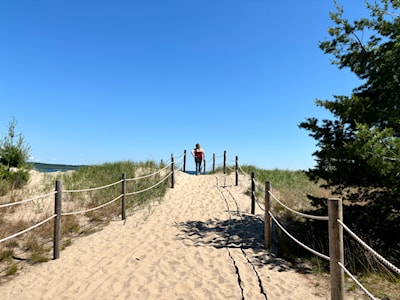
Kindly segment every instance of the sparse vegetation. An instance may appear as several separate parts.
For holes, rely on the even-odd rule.
[[[17,122],[14,118],[9,124],[8,135],[4,136],[0,142],[0,196],[7,194],[10,190],[22,188],[29,180],[29,166],[27,162],[29,158],[30,150],[30,146],[26,144],[22,133],[16,134],[15,129]]]
[[[268,170],[258,169],[253,166],[241,166],[242,170],[248,174],[255,172],[257,184],[260,188],[264,188],[264,181],[270,181],[272,186],[272,192],[288,206],[297,210],[319,214],[323,213],[312,205],[314,198],[326,198],[331,196],[330,191],[320,187],[317,183],[310,181],[305,173],[301,171],[279,170]],[[96,166],[83,167],[75,171],[44,175],[43,193],[53,190],[55,180],[62,180],[64,190],[76,190],[103,186],[120,180],[124,171],[127,178],[135,178],[158,171],[164,166],[151,162],[139,163],[127,162],[119,162]],[[51,256],[51,241],[53,232],[52,221],[35,229],[35,239],[27,235],[0,245],[0,263],[3,277],[18,273],[18,267],[13,257],[22,258],[22,253],[28,249],[30,254],[23,257],[27,262],[36,263],[47,261]],[[368,289],[377,296],[395,300],[400,299],[394,292],[399,283],[399,278],[390,273],[390,277],[384,268],[362,250],[346,239],[346,254],[346,264],[355,269],[357,274]],[[61,248],[64,249],[73,243],[76,237],[97,231],[108,224],[112,218],[120,218],[120,205],[111,205],[103,208],[99,211],[77,215],[63,216],[62,223],[62,235]],[[287,212],[275,203],[273,208],[282,222],[288,227],[291,233],[298,237],[306,244],[324,253],[328,253],[325,240],[327,226],[306,221]],[[100,205],[116,197],[121,191],[121,184],[103,189],[82,193],[64,193],[63,206],[65,211],[74,211]],[[315,273],[322,274],[329,272],[327,262],[308,253],[295,245],[278,230],[279,240],[279,255],[295,264],[307,262]],[[167,181],[152,190],[127,197],[127,206],[131,212],[139,206],[144,207],[152,201],[161,201],[165,194],[167,187]],[[127,181],[127,191],[142,190],[154,184],[163,178],[162,173],[136,181]],[[29,226],[28,220],[16,220],[12,227],[0,226],[0,238]],[[8,211],[3,209],[0,213],[0,225],[5,223],[5,218],[11,211],[14,215],[20,208],[16,208]],[[358,269],[363,256],[368,257],[369,261],[362,263],[368,266],[373,266],[365,269]],[[348,288],[357,288],[348,278]],[[263,200],[264,194],[259,190],[258,198]],[[37,211],[46,212],[45,204],[41,203],[42,209]]]
[[[127,180],[127,193],[141,191],[154,185],[164,178],[167,172],[158,172],[165,166],[151,162],[144,162],[136,163],[125,161],[94,166],[84,166],[72,172],[49,173],[43,177],[42,188],[34,187],[35,196],[48,193],[55,189],[55,180],[61,180],[63,185],[63,212],[73,212],[85,210],[103,205],[118,197],[122,191],[120,182],[122,173],[126,173],[127,179],[153,174],[139,180]],[[32,264],[49,261],[52,253],[53,222],[47,222],[32,231],[4,243],[0,244],[0,278],[15,274],[18,270],[16,260]],[[63,216],[61,224],[61,248],[64,249],[73,243],[74,238],[100,230],[113,219],[121,219],[121,201],[116,201],[97,210],[75,215]],[[21,204],[14,206],[0,209],[0,225],[8,224],[0,227],[0,239],[21,231],[48,217],[54,212],[54,196],[38,200],[28,204]],[[161,201],[166,192],[167,180],[152,189],[126,197],[127,216],[139,207],[143,207],[154,201]],[[0,197],[0,203],[8,203],[23,200],[23,197],[32,196],[30,191],[15,188],[9,191],[7,196]],[[105,188],[79,192],[66,192],[73,190],[84,190],[103,186]]]
[[[329,189],[323,188],[323,182],[310,181],[305,172],[284,170],[264,170],[251,166],[241,166],[242,170],[248,174],[255,171],[255,177],[258,185],[263,189],[265,181],[270,181],[273,194],[281,201],[291,208],[304,213],[327,216],[327,208],[320,203],[326,202],[328,197],[339,197],[331,193]],[[397,292],[400,277],[386,267],[348,235],[344,234],[345,257],[346,267],[354,274],[360,277],[364,286],[375,295],[381,298],[399,300],[400,296]],[[305,244],[322,253],[329,254],[327,231],[327,223],[323,221],[304,219],[288,211],[272,200],[274,214],[278,216],[279,221],[283,223],[289,232]],[[308,262],[315,273],[329,273],[329,263],[305,250],[299,246],[277,228],[278,241],[277,248],[279,256],[284,258],[294,264]],[[372,241],[362,237],[367,243],[393,263],[399,265],[399,249],[383,249],[379,246],[385,245],[384,241]],[[352,222],[355,214],[368,213],[362,211],[363,206],[356,206],[344,203],[344,221],[350,224],[350,228],[358,234],[356,223]],[[355,287],[352,280],[347,278],[348,288]],[[379,226],[369,228],[370,231],[380,230]],[[389,229],[394,236],[397,232],[396,228]],[[259,192],[258,198],[263,200],[264,194]],[[385,256],[388,252],[393,254]]]

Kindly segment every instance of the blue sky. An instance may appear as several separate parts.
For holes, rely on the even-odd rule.
[[[18,123],[16,131],[21,132],[30,146],[33,160],[37,162],[68,164],[94,164],[125,160],[139,161],[168,159],[172,153],[178,158],[185,148],[189,152],[198,141],[205,150],[209,160],[214,152],[217,157],[227,151],[228,161],[238,156],[241,165],[249,164],[266,169],[308,169],[315,165],[312,153],[316,150],[315,141],[297,125],[308,117],[331,118],[329,112],[314,105],[315,99],[332,99],[334,95],[349,95],[360,83],[354,75],[331,64],[330,58],[318,48],[318,43],[328,38],[327,28],[332,25],[328,12],[334,10],[333,0],[284,1],[250,0],[205,0],[201,1],[175,0],[98,0],[94,1],[60,0],[2,0],[0,5],[0,133],[3,137],[7,132],[9,121],[14,117]],[[343,1],[342,4],[348,16],[358,17],[364,14],[364,0]],[[195,168],[191,158],[187,168]]]

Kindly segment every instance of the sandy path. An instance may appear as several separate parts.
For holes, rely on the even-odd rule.
[[[177,175],[174,189],[169,189],[163,203],[152,206],[152,211],[145,219],[142,212],[129,217],[125,224],[120,221],[114,222],[101,231],[79,240],[60,253],[60,259],[24,269],[19,276],[1,285],[0,299],[187,299],[324,299],[329,299],[329,292],[315,287],[314,276],[297,273],[280,260],[273,258],[263,247],[263,223],[260,218],[262,211],[257,207],[257,216],[250,215],[250,198],[244,194],[245,187],[234,185],[234,176],[212,175],[192,176],[180,172]],[[240,179],[248,186],[248,180]]]

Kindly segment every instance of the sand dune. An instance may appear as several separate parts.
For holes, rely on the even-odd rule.
[[[234,176],[214,175],[194,176],[178,172],[174,189],[169,189],[163,202],[152,206],[150,213],[142,211],[128,217],[126,222],[119,221],[113,222],[103,230],[78,240],[61,252],[60,259],[23,269],[14,279],[1,285],[0,299],[181,299],[321,299],[330,299],[330,293],[326,286],[313,275],[300,273],[290,267],[285,261],[275,258],[263,248],[263,230],[262,211],[257,206],[256,217],[250,214],[250,197],[243,193],[250,183],[248,179],[240,178],[245,185],[234,186]]]

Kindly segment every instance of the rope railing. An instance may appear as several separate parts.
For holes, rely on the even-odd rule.
[[[385,265],[398,274],[400,274],[400,269],[381,256],[363,241],[344,224],[342,220],[342,203],[340,199],[328,199],[328,216],[317,216],[301,213],[287,206],[274,195],[270,189],[270,183],[266,182],[266,192],[264,221],[265,225],[265,244],[266,248],[270,248],[271,244],[271,221],[273,221],[286,235],[303,248],[320,257],[330,261],[331,275],[331,293],[332,299],[344,299],[344,281],[343,272],[350,276],[365,294],[372,299],[376,299],[344,266],[343,233],[340,226],[344,229],[357,241],[365,248],[371,252],[380,261]],[[327,220],[329,224],[329,250],[330,256],[327,256],[314,250],[293,237],[277,220],[270,209],[270,200],[271,198],[288,210],[303,217],[318,220]],[[255,198],[255,186],[253,183],[252,198]]]
[[[123,194],[121,194],[114,198],[114,199],[107,202],[101,205],[88,209],[79,211],[69,212],[64,212],[60,214],[63,216],[76,215],[86,213],[100,209],[105,207],[109,205],[122,198],[123,196]]]
[[[204,162],[204,169],[203,167],[204,172],[210,171],[214,172],[216,169],[217,168],[222,167],[224,171],[224,175],[225,174],[227,166],[226,164],[227,160],[226,155],[226,151],[224,151],[224,154],[216,157],[215,152],[212,156],[212,158],[205,159]],[[184,150],[183,159],[183,172],[186,172],[186,166],[187,152],[188,151]],[[217,159],[220,159],[221,157],[223,158],[222,163],[216,163]]]
[[[2,204],[0,204],[0,208],[3,208],[12,206],[26,203],[41,199],[42,199],[55,194],[56,192],[55,193],[54,191],[43,195],[41,195],[28,199],[15,202],[8,203]]]
[[[182,161],[181,165],[179,165],[176,169],[175,167],[175,171],[180,170],[183,168],[184,163]]]
[[[42,221],[32,226],[21,231],[10,236],[6,237],[2,239],[0,239],[0,243],[4,242],[13,238],[17,237],[34,229],[42,225],[52,219],[56,217],[56,216],[54,213],[53,215]]]
[[[99,190],[114,186],[122,182],[122,179],[118,181],[113,183],[102,186],[91,188],[76,190],[63,190],[63,193],[77,193],[93,191]]]
[[[268,192],[276,202],[277,202],[286,209],[298,215],[303,217],[312,219],[317,220],[323,220],[327,221],[328,220],[328,216],[318,216],[302,213],[291,208],[286,205],[281,201],[270,191],[268,191]]]
[[[309,247],[295,238],[279,223],[270,210],[268,210],[268,214],[281,230],[287,235],[294,241],[302,247],[315,255],[327,260],[331,260],[330,257],[315,250]],[[291,212],[303,217],[312,219],[317,220],[329,221],[329,216],[317,216],[303,213],[295,210],[291,208],[286,205],[281,201],[269,190],[268,193],[273,199],[283,207]],[[249,174],[246,173],[238,163],[236,159],[236,168],[231,167],[226,164],[226,152],[224,152],[224,173],[225,169],[234,170],[239,174],[239,171],[243,173],[244,177],[249,177]],[[375,252],[374,254],[387,266],[399,274],[399,269]],[[266,210],[262,208],[261,204],[254,190],[250,192],[257,205],[262,210],[267,214]],[[342,222],[340,222],[340,218],[336,220],[347,230],[349,230],[347,226]],[[362,290],[369,296],[371,296],[365,288],[361,286]],[[266,191],[254,184],[255,187],[264,192]],[[362,243],[364,247],[369,247],[373,251],[369,246],[364,243]],[[360,285],[359,282],[356,281],[357,285]],[[349,271],[345,269],[345,272],[348,273]],[[358,238],[359,243],[362,240]],[[342,264],[339,262],[340,266]],[[254,178],[251,180],[254,181]]]
[[[281,230],[296,243],[301,246],[305,249],[318,256],[324,259],[329,261],[330,259],[330,257],[323,254],[309,247],[303,243],[301,242],[288,232],[277,220],[270,211],[268,213]]]
[[[344,271],[359,287],[369,298],[375,300],[376,298],[360,283],[355,277],[342,263],[338,262],[338,264]]]
[[[257,186],[255,178],[254,173],[252,173],[252,179],[251,177],[252,185],[252,200],[264,211],[266,216],[268,214],[281,230],[295,242],[305,249],[318,256],[324,259],[329,260],[330,258],[324,254],[321,253],[309,247],[297,239],[292,235],[279,223],[270,210],[262,209],[261,205],[258,200],[256,196],[256,192],[255,190]],[[328,220],[328,217],[315,216],[302,213],[297,211],[290,208],[284,204],[268,190],[267,193],[269,195],[282,206],[290,211],[305,217],[318,220]],[[266,192],[266,190],[258,187],[262,191]]]
[[[260,202],[255,192],[252,191],[251,193],[252,193],[256,201],[255,201],[259,208],[261,210],[265,212],[265,208],[262,207]]]
[[[135,181],[147,178],[153,176],[154,176],[164,171],[168,168],[170,168],[170,164],[167,165],[163,168],[153,173],[145,175],[138,177],[126,179],[127,183],[129,181]]]
[[[278,199],[271,191],[269,183],[266,182],[265,189],[260,188],[257,184],[255,179],[254,172],[250,175],[245,172],[240,165],[236,156],[235,167],[231,167],[226,164],[226,150],[223,156],[223,163],[224,175],[226,169],[233,170],[236,172],[236,185],[238,185],[239,173],[242,172],[241,178],[250,179],[251,187],[252,211],[253,215],[255,203],[264,213],[265,235],[265,247],[269,248],[271,244],[271,223],[272,221],[291,239],[306,250],[323,259],[330,261],[331,271],[331,286],[332,298],[339,299],[343,299],[343,272],[345,272],[363,291],[370,299],[375,299],[345,267],[343,261],[343,234],[340,228],[344,229],[358,242],[375,256],[385,265],[398,274],[400,274],[400,269],[381,256],[363,241],[344,224],[342,220],[341,201],[332,201],[328,202],[328,216],[317,216],[303,213],[291,208]],[[62,193],[73,193],[94,191],[114,186],[122,183],[122,193],[113,199],[105,203],[92,208],[70,212],[59,212],[32,226],[10,236],[0,239],[0,243],[10,240],[38,227],[47,222],[53,219],[60,221],[58,217],[85,213],[100,209],[122,199],[123,211],[125,202],[125,197],[134,195],[148,191],[154,188],[171,178],[171,188],[173,188],[174,177],[174,173],[182,169],[185,173],[186,155],[186,149],[185,154],[181,156],[182,160],[180,165],[176,168],[173,156],[171,154],[171,162],[161,169],[153,173],[133,178],[126,179],[123,173],[123,179],[103,186],[77,190],[58,190],[39,196],[33,198],[11,203],[1,204],[0,208],[8,207],[33,201],[53,195],[61,200]],[[289,233],[273,214],[270,208],[270,199],[272,199],[287,210],[302,217],[317,220],[329,221],[329,256],[319,252],[304,244]],[[160,180],[148,187],[138,191],[126,192],[126,182],[144,179],[167,171],[168,167],[172,169]],[[257,198],[256,189],[265,193],[265,198],[264,209],[259,199]],[[215,153],[212,160],[214,168],[215,165]],[[329,210],[334,209],[336,204],[339,204],[333,213]],[[124,219],[125,212],[122,212],[122,218]],[[224,185],[226,187],[226,176]]]
[[[36,228],[53,219],[55,219],[54,225],[55,229],[53,244],[54,243],[53,251],[55,259],[59,258],[59,246],[61,217],[86,213],[101,209],[121,199],[122,199],[123,210],[122,214],[123,220],[125,217],[125,197],[145,192],[153,189],[164,182],[169,178],[173,181],[173,175],[175,168],[166,174],[166,176],[151,186],[138,191],[126,192],[126,182],[129,181],[144,179],[166,171],[167,168],[174,167],[173,163],[174,159],[171,156],[171,163],[151,174],[139,177],[126,179],[124,173],[122,179],[109,184],[97,187],[83,189],[63,190],[60,183],[56,182],[56,190],[47,194],[38,196],[28,199],[9,203],[1,204],[0,208],[4,208],[30,202],[50,196],[55,195],[55,213],[51,216],[40,222],[30,227],[6,237],[0,239],[0,243],[4,242],[22,235]],[[76,211],[64,212],[61,211],[62,194],[69,193],[82,193],[100,190],[117,185],[122,183],[123,187],[123,192],[110,201],[94,207]],[[171,186],[173,188],[173,182]]]
[[[145,189],[133,192],[127,193],[124,195],[128,196],[137,194],[142,193],[146,191],[150,190],[154,188],[162,183],[171,176],[172,172],[171,172],[161,180],[159,181],[155,184]]]
[[[367,244],[359,237],[352,231],[348,228],[348,226],[344,224],[341,220],[337,220],[338,223],[357,241],[366,249],[372,253],[376,258],[392,270],[398,274],[400,274],[400,269],[386,259],[378,253],[371,247]]]

